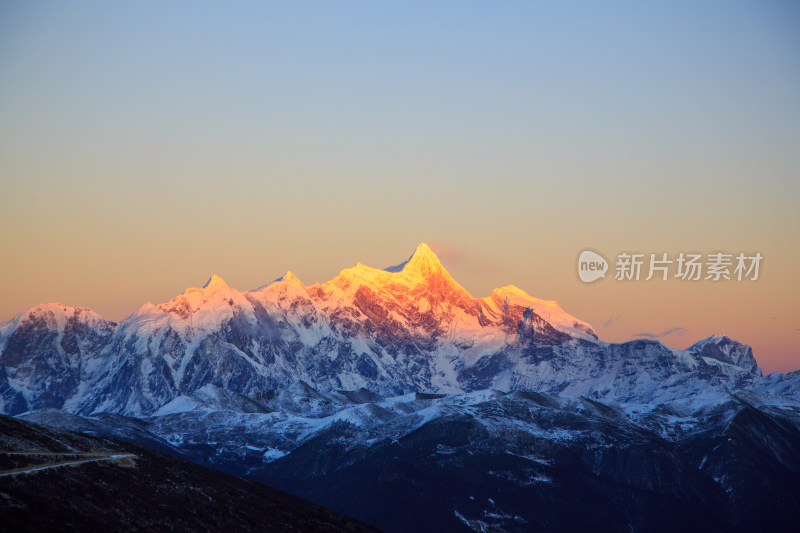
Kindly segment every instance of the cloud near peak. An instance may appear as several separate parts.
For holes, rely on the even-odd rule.
[[[674,327],[663,331],[659,333],[652,333],[644,332],[633,335],[633,337],[642,337],[652,339],[659,339],[671,335],[682,335],[688,331],[685,327]]]

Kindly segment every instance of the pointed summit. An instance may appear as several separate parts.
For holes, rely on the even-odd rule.
[[[230,289],[226,282],[222,278],[215,274],[212,274],[210,278],[202,288],[212,290],[228,290]]]
[[[283,282],[281,281],[295,283],[303,285],[301,281],[294,273],[288,270],[283,276],[276,279],[275,282]]]
[[[432,306],[442,301],[474,312],[475,304],[470,294],[456,282],[443,266],[437,256],[426,242],[421,242],[407,262],[385,270],[398,274],[400,280],[409,287],[422,288],[428,301]]]
[[[434,264],[441,266],[439,259],[427,243],[421,242],[416,249],[409,262],[424,262]]]
[[[393,268],[399,270],[389,270],[392,271],[403,271],[409,273],[418,273],[427,276],[434,274],[441,273],[444,269],[439,259],[429,246],[425,242],[421,242],[418,246],[410,258],[404,263]]]

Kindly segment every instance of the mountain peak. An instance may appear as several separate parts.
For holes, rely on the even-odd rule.
[[[289,270],[287,270],[285,274],[281,277],[275,280],[279,282],[283,281],[287,282],[296,283],[302,285],[301,281],[294,273]]]
[[[65,305],[60,303],[55,302],[53,303],[40,304],[22,313],[29,317],[51,314],[55,316],[67,317],[71,316],[102,319],[102,317],[91,309],[83,307]]]
[[[4,330],[13,330],[19,324],[23,322],[39,320],[43,320],[52,327],[56,327],[62,330],[68,320],[76,320],[81,323],[85,323],[94,326],[102,324],[110,324],[115,326],[115,323],[107,321],[101,316],[89,308],[70,306],[54,302],[52,303],[40,304],[19,313],[9,321],[0,323],[0,336]]]
[[[738,366],[752,373],[761,376],[761,371],[753,355],[751,347],[727,336],[723,334],[715,334],[708,338],[700,341],[685,350],[689,352],[702,357],[707,357]]]
[[[556,329],[572,336],[597,340],[597,336],[590,325],[565,312],[555,300],[544,300],[530,296],[527,292],[513,285],[507,285],[493,291],[490,297],[483,299],[488,302],[493,302],[500,310],[508,305],[512,305],[530,309]]]
[[[409,259],[403,266],[403,271],[416,272],[424,274],[429,274],[441,272],[443,268],[439,259],[429,246],[424,241],[418,245],[415,251]]]
[[[210,278],[202,288],[204,289],[217,290],[229,290],[230,288],[224,280],[216,274],[212,274]]]

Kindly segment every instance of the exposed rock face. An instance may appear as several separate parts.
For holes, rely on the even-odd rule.
[[[742,344],[724,335],[715,335],[706,340],[701,341],[690,347],[687,351],[699,357],[708,358],[730,364],[744,369],[753,374],[761,375],[761,370],[759,369],[750,347]]]
[[[103,352],[112,342],[116,324],[105,320],[91,310],[51,304],[37,306],[0,326],[0,345],[2,349],[0,371],[0,392],[3,404],[2,411],[12,414],[32,409],[51,408],[61,408],[68,399],[74,397],[82,386],[91,380],[102,363]]]

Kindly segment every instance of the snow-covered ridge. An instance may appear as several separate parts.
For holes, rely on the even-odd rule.
[[[750,348],[724,336],[713,337],[684,351],[672,350],[655,341],[636,341],[616,345],[599,342],[590,325],[566,313],[555,301],[536,299],[515,286],[501,287],[484,298],[475,298],[453,279],[430,248],[422,242],[409,259],[397,267],[383,270],[357,264],[325,283],[306,286],[291,272],[256,290],[240,292],[214,274],[203,287],[189,288],[166,303],[143,305],[118,324],[106,321],[90,310],[50,304],[30,309],[0,326],[0,411],[10,413],[56,406],[80,414],[101,411],[140,415],[184,405],[208,406],[229,393],[254,400],[298,382],[309,383],[321,391],[366,389],[388,397],[416,391],[454,394],[493,388],[504,390],[536,390],[618,401],[650,401],[695,393],[708,386],[738,387],[761,375]]]
[[[231,317],[230,309],[237,307],[252,307],[252,300],[260,301],[266,305],[275,304],[276,294],[286,295],[287,287],[294,286],[293,295],[303,294],[309,288],[317,294],[334,295],[342,301],[362,287],[389,293],[416,293],[446,288],[452,302],[472,310],[483,306],[497,314],[509,304],[531,309],[558,330],[581,337],[596,337],[588,324],[568,314],[554,300],[540,300],[511,285],[497,289],[488,297],[476,299],[452,278],[426,243],[421,243],[409,259],[397,266],[386,269],[377,269],[358,263],[353,267],[342,270],[338,276],[327,282],[307,287],[290,271],[268,284],[251,291],[240,292],[230,287],[220,276],[213,274],[201,288],[190,287],[170,301],[155,305],[148,302],[124,319],[121,324],[140,321],[143,316],[152,317],[159,312],[173,314],[199,330],[213,328]],[[23,317],[48,313],[55,320],[63,321],[65,316],[84,312],[97,321],[105,320],[92,310],[54,303],[40,305],[21,313],[7,322],[0,324],[0,332],[12,330]],[[419,302],[424,311],[430,299]]]

